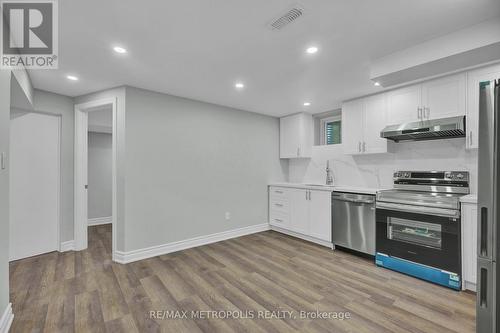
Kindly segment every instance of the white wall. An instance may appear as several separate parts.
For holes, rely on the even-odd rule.
[[[9,169],[0,169],[0,317],[9,303],[9,259],[8,257],[9,249]],[[3,152],[9,155],[10,102],[11,86],[11,72],[6,70],[0,70],[0,153]]]
[[[112,216],[112,135],[107,133],[88,132],[88,139],[88,218],[92,219]]]
[[[465,138],[412,142],[393,144],[394,153],[355,156],[343,154],[342,145],[318,146],[313,147],[313,157],[309,160],[290,160],[289,171],[289,181],[294,182],[302,182],[325,183],[325,174],[326,160],[330,160],[330,166],[333,170],[335,185],[345,185],[378,188],[391,188],[393,183],[393,172],[399,170],[465,170],[471,172],[471,193],[477,193],[477,150],[469,151],[465,149]]]
[[[263,223],[267,222],[267,186],[269,182],[286,180],[288,162],[279,160],[279,119],[271,117],[158,93],[126,87],[126,116],[125,251],[148,247]],[[225,220],[225,212],[231,212],[231,220]]]

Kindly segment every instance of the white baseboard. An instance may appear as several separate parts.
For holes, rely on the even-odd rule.
[[[88,224],[89,226],[93,226],[107,224],[112,223],[112,216],[107,216],[109,217],[103,217],[88,219]]]
[[[321,245],[326,247],[333,248],[333,243],[319,239],[289,230],[279,227],[271,225],[270,229],[277,232],[283,233],[290,236],[298,238]]]
[[[124,264],[157,256],[204,245],[238,237],[269,230],[270,228],[268,223],[262,223],[264,224],[255,225],[213,234],[165,244],[141,249],[126,252],[122,251],[117,251],[112,259],[116,262]]]
[[[476,292],[476,283],[469,282],[467,281],[463,281],[463,289],[469,290],[475,292]]]
[[[8,333],[14,317],[14,315],[12,311],[12,305],[13,304],[9,303],[0,318],[0,333]]]
[[[74,240],[69,240],[71,241],[66,241],[61,243],[60,250],[60,252],[74,251]]]

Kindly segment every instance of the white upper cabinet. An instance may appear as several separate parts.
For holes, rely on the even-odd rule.
[[[397,124],[443,118],[464,115],[466,114],[466,75],[464,73],[456,75],[453,75],[419,84],[406,87],[394,90],[387,93],[388,113],[388,124],[392,125]]]
[[[388,125],[398,124],[410,122],[419,121],[422,113],[421,106],[421,85],[415,85],[391,91],[387,94],[387,115]]]
[[[313,141],[313,127],[312,116],[304,113],[298,114],[280,118],[280,158],[307,158],[311,157]]]
[[[363,121],[364,103],[362,99],[344,103],[342,107],[342,146],[345,154],[358,154],[362,153],[363,129]]]
[[[449,76],[439,79],[427,82],[422,84],[422,116],[423,120],[442,118],[464,115],[466,114],[466,74],[462,72],[462,74]]]
[[[365,99],[365,105],[364,118],[363,122],[364,126],[363,153],[383,153],[387,152],[387,139],[381,138],[380,134],[381,132],[387,124],[387,94],[380,94],[366,98]]]
[[[344,103],[342,107],[342,142],[344,153],[353,155],[358,154],[383,153],[387,152],[387,140],[380,137],[380,133],[387,123],[387,106],[385,94],[381,94]]]
[[[479,110],[479,83],[483,81],[489,81],[497,79],[500,79],[500,65],[495,65],[471,71],[467,73],[467,121],[466,125],[467,131],[467,149],[473,149],[478,148],[478,132]]]

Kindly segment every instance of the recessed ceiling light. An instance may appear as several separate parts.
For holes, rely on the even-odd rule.
[[[78,79],[79,78],[73,75],[68,75],[65,77],[69,80],[73,81],[77,81]]]
[[[306,52],[309,54],[314,54],[318,52],[318,47],[314,46],[312,46],[308,48],[307,47]]]
[[[303,105],[305,106],[309,106],[312,104],[309,102],[304,102]]]
[[[377,82],[374,82],[374,86],[380,86],[380,84],[377,80]]]
[[[124,48],[119,46],[115,46],[114,48],[113,46],[113,50],[117,53],[122,54],[127,53],[127,50]]]
[[[242,83],[240,82],[236,82],[238,83],[235,83],[235,88],[240,89],[242,89],[246,86]]]

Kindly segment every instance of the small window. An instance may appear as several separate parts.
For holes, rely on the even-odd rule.
[[[321,144],[324,145],[341,144],[341,117],[332,117],[321,119]]]

